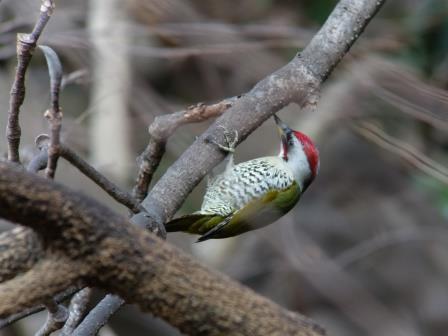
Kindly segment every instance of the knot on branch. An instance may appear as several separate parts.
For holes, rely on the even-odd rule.
[[[62,111],[63,110],[59,109],[50,108],[44,112],[44,117],[50,122],[61,122],[63,115]]]
[[[30,59],[32,55],[30,55],[34,49],[37,41],[35,36],[32,34],[21,33],[17,34],[17,55],[20,60],[20,58],[24,59],[25,58]]]

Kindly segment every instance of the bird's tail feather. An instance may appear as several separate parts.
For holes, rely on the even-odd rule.
[[[176,232],[181,231],[193,233],[199,233],[195,232],[197,228],[201,227],[201,224],[207,222],[217,215],[210,214],[204,215],[206,214],[198,214],[200,213],[194,214],[195,213],[187,215],[172,220],[165,224],[166,232]]]

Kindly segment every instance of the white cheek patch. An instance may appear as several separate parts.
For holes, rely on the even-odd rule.
[[[294,146],[291,146],[288,155],[288,159],[287,164],[293,173],[295,179],[302,188],[304,183],[309,177],[312,173],[308,163],[308,159],[304,151],[301,143],[297,140],[294,141]]]

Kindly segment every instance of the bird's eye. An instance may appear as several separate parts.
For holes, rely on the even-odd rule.
[[[287,136],[287,141],[288,145],[293,145],[293,138],[291,133],[288,133]]]

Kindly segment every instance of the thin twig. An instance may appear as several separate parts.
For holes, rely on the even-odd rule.
[[[448,119],[445,113],[440,113],[435,109],[426,108],[418,105],[399,95],[387,89],[383,88],[378,84],[371,84],[374,85],[374,89],[369,91],[374,95],[395,107],[396,107],[402,112],[411,115],[417,119],[422,120],[428,123],[437,128],[444,130],[448,130]]]
[[[150,135],[149,143],[139,158],[140,165],[135,186],[133,190],[133,194],[139,201],[143,200],[146,195],[154,173],[158,166],[165,151],[166,140],[171,136],[178,127],[188,123],[201,122],[211,118],[219,116],[232,106],[237,97],[233,97],[214,104],[208,105],[201,103],[195,105],[189,106],[186,110],[156,117],[153,122],[149,127],[148,131]]]
[[[74,295],[70,302],[69,311],[69,316],[62,330],[61,335],[66,336],[71,335],[82,319],[87,309],[88,304],[92,293],[92,288],[86,287]]]
[[[127,192],[121,190],[119,187],[109,180],[79,156],[72,150],[65,145],[61,145],[60,152],[62,157],[73,165],[85,175],[99,186],[108,194],[118,202],[124,205],[128,208],[135,213],[140,212],[142,209],[139,203],[132,195]]]
[[[87,162],[83,159],[75,152],[64,144],[61,142],[59,152],[60,156],[69,162],[74,166],[82,173],[100,187],[109,195],[118,202],[129,208],[129,209],[135,213],[142,211],[142,208],[137,200],[129,193],[122,190],[115,184],[100,173]],[[33,158],[28,165],[27,170],[31,172],[35,172],[46,168],[48,157],[47,149],[48,147],[48,136],[43,134],[36,139],[37,144],[40,149],[40,153]]]
[[[0,329],[1,329],[22,319],[28,316],[32,315],[41,311],[45,309],[45,305],[39,305],[26,309],[19,313],[11,315],[6,318],[0,320]],[[53,299],[58,303],[59,303],[65,300],[79,290],[75,287],[71,287],[61,293],[56,295]]]
[[[354,128],[357,132],[370,141],[395,154],[407,161],[414,166],[430,176],[445,184],[448,184],[448,169],[444,166],[428,157],[409,144],[393,137],[384,132],[379,126],[369,122],[365,122],[354,125]]]
[[[50,126],[50,138],[48,152],[48,161],[45,174],[49,178],[54,178],[55,173],[60,152],[60,138],[62,119],[62,113],[60,108],[59,99],[62,76],[62,66],[58,56],[49,46],[39,46],[44,53],[47,62],[50,79],[50,92],[51,104],[49,109],[45,112],[44,116],[48,119]]]
[[[108,321],[111,317],[125,302],[123,299],[116,295],[108,294],[99,302],[89,313],[78,327],[72,332],[71,336],[95,336],[99,331]]]
[[[446,246],[448,239],[448,232],[444,229],[436,229],[432,226],[430,230],[425,229],[409,228],[401,229],[394,231],[383,233],[361,242],[354,246],[344,251],[335,258],[335,262],[343,268],[347,268],[353,264],[363,259],[368,257],[377,252],[387,248],[396,248],[399,244],[414,243],[439,243],[444,246]]]
[[[17,67],[14,82],[10,94],[10,104],[8,114],[8,122],[6,131],[8,144],[8,160],[16,163],[20,163],[19,147],[20,143],[21,131],[19,120],[20,107],[23,103],[25,95],[25,75],[38,39],[53,12],[55,5],[53,0],[42,0],[40,11],[40,15],[31,33],[29,34],[18,34],[17,41]]]
[[[61,88],[65,88],[68,85],[74,83],[78,84],[82,84],[88,82],[89,78],[89,73],[87,69],[80,69],[63,76],[61,83]]]

